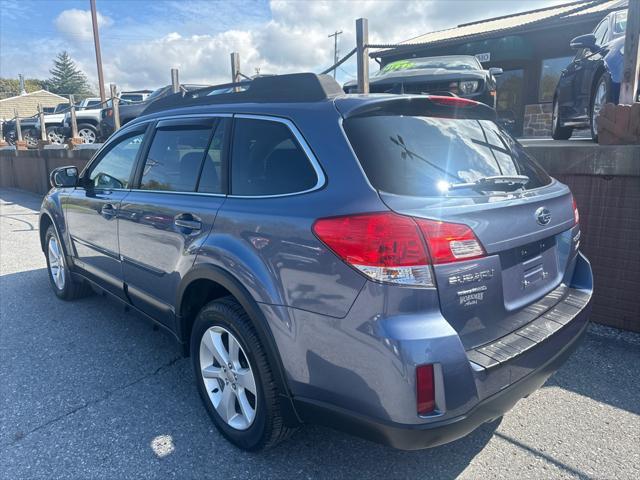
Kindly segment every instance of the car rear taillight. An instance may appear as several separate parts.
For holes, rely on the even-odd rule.
[[[572,206],[573,208],[575,225],[578,225],[579,223],[579,212],[577,206],[577,204],[574,197],[572,195]]]
[[[467,260],[481,257],[485,255],[485,251],[473,232],[467,225],[423,219],[415,219],[423,234],[428,246],[430,258],[433,264],[438,264],[452,262],[462,260]]]
[[[427,415],[435,410],[435,393],[434,370],[433,365],[429,364],[424,365],[420,365],[416,367],[416,382],[417,404],[417,411],[418,415]]]
[[[426,250],[417,225],[412,218],[387,212],[318,219],[312,227],[317,237],[346,262],[359,270],[373,280],[408,285],[430,287],[434,286]]]
[[[448,96],[431,95],[427,95],[427,98],[433,103],[445,106],[456,107],[474,107],[480,104],[476,101],[464,98]]]
[[[383,282],[415,286],[430,287],[434,286],[430,265],[472,259],[484,256],[485,251],[471,229],[465,225],[410,217],[388,212],[383,212],[318,219],[313,226],[313,230],[317,237],[342,259],[372,279]]]

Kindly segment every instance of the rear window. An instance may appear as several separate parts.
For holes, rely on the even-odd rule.
[[[291,131],[285,124],[276,121],[257,119],[239,118],[235,120],[232,153],[231,186],[233,195],[253,196],[280,195],[308,191],[316,185],[318,178],[312,165]]]
[[[438,186],[443,184],[470,183],[484,177],[504,175],[526,175],[530,180],[524,188],[528,190],[549,184],[551,180],[544,170],[528,156],[518,144],[500,130],[494,122],[487,120],[457,119],[410,116],[372,116],[347,119],[344,123],[346,134],[369,180],[376,189],[393,194],[415,196],[440,196],[444,194]],[[447,196],[474,196],[482,193],[469,189],[447,191]]]

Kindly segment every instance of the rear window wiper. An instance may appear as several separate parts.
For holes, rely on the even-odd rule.
[[[445,182],[439,187],[444,191],[463,189],[473,189],[481,191],[513,191],[524,187],[530,180],[528,176],[522,175],[514,175],[510,176],[490,176],[480,178],[473,182],[465,183],[458,183],[450,184]]]

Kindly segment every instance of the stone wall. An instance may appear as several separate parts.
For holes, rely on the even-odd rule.
[[[64,146],[56,145],[48,146],[41,150],[29,150],[17,151],[12,147],[6,147],[0,148],[0,187],[11,187],[25,190],[44,195],[50,189],[49,175],[52,170],[59,167],[72,165],[82,169],[101,145],[81,145],[71,151]]]
[[[525,106],[523,129],[523,135],[526,137],[551,137],[552,113],[552,103],[543,103],[541,104],[530,104]]]

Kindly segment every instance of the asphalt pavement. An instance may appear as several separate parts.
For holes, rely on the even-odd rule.
[[[488,424],[461,440],[427,451],[401,452],[318,426],[307,426],[285,443],[266,453],[250,454],[238,450],[226,442],[213,427],[198,396],[189,360],[183,358],[169,335],[99,295],[72,302],[59,301],[50,290],[38,236],[39,197],[18,190],[0,190],[0,479],[181,478],[241,479],[266,478],[433,479],[448,478],[487,479],[538,479],[561,478],[640,479],[640,335],[592,325],[581,346],[564,366],[541,390],[520,402],[500,421]]]

